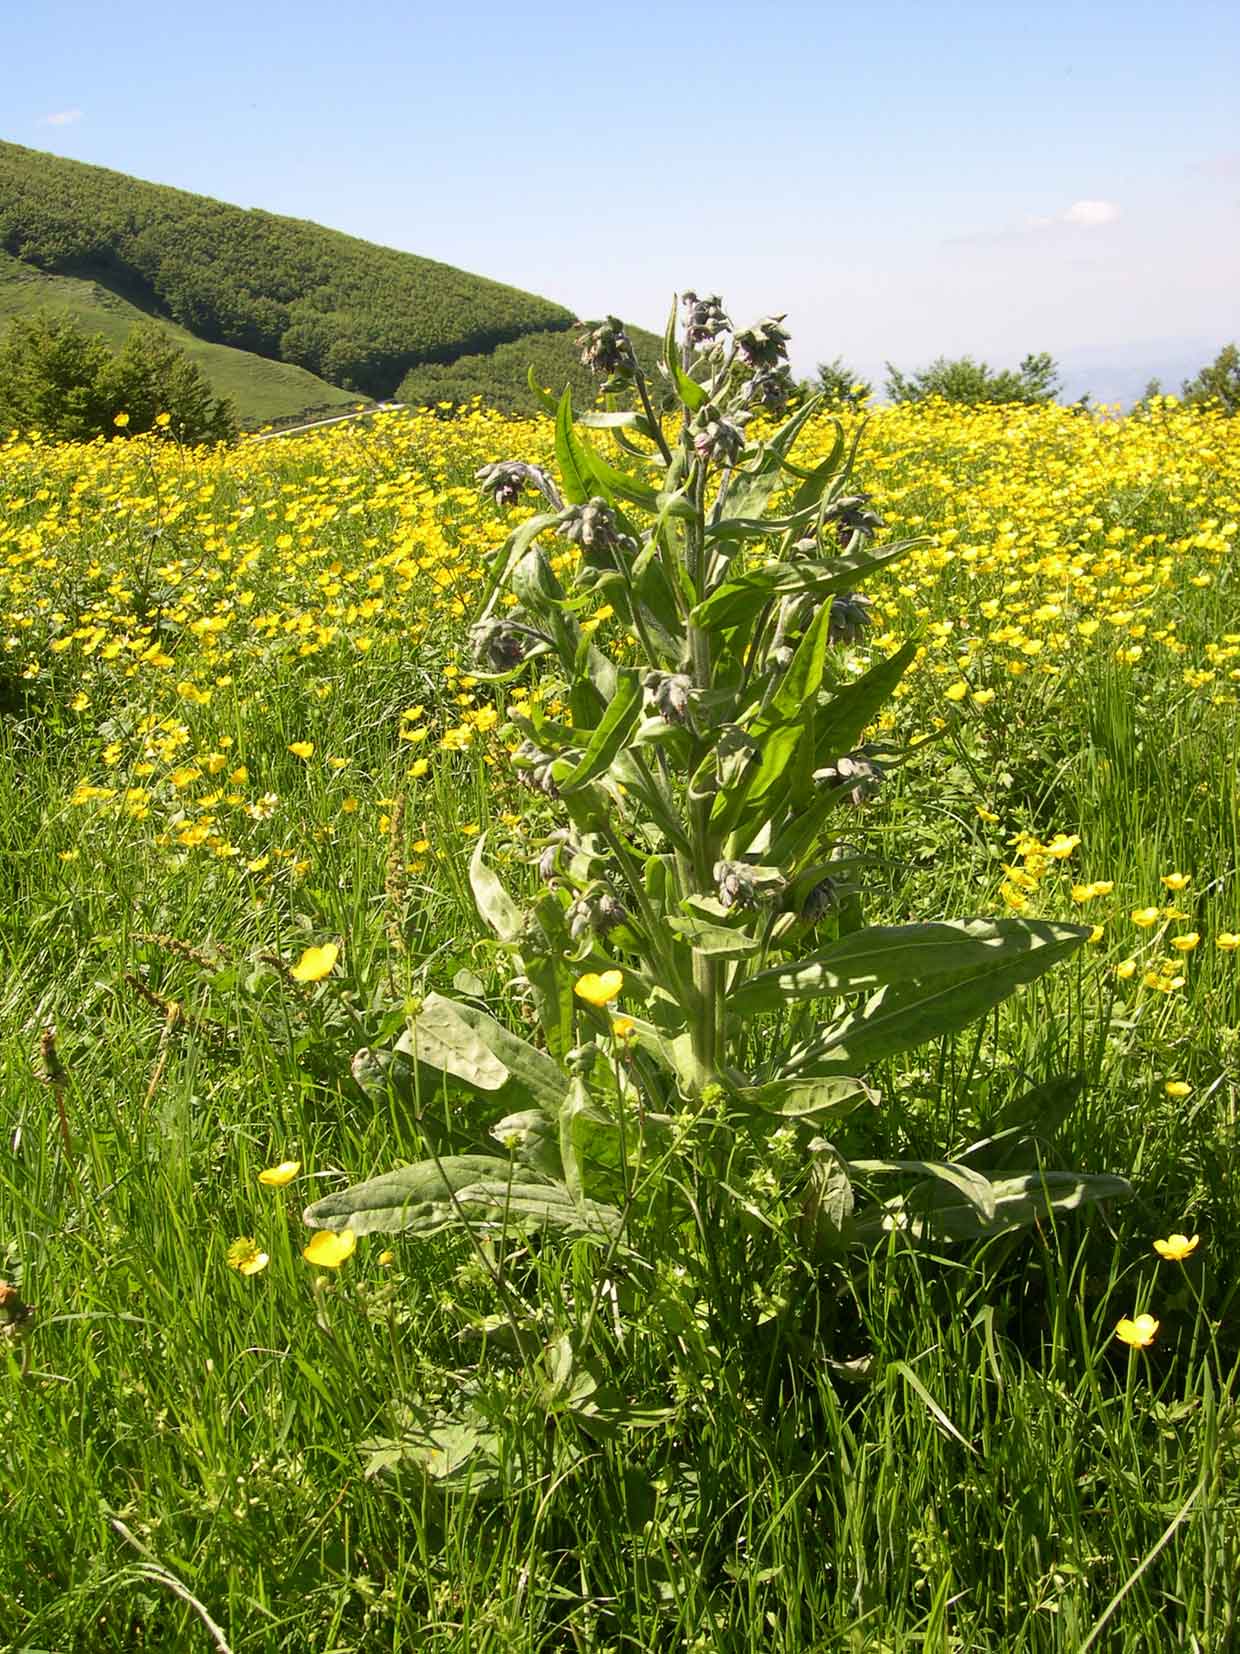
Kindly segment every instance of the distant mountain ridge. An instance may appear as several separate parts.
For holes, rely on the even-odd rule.
[[[341,393],[389,397],[411,369],[481,356],[528,335],[568,334],[573,313],[551,301],[420,256],[374,245],[309,222],[244,208],[0,141],[0,251],[46,277],[87,282],[114,295],[119,303],[185,330],[197,339],[301,369]]]

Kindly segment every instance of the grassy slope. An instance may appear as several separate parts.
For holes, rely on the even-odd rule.
[[[74,277],[46,275],[0,253],[0,329],[13,317],[26,315],[40,308],[71,314],[85,330],[103,335],[110,347],[119,350],[133,325],[140,322],[155,322],[197,364],[216,394],[231,400],[244,428],[293,416],[308,408],[347,406],[358,402],[357,394],[339,388],[292,364],[269,360],[250,352],[204,341],[166,318],[151,316],[98,282]]]

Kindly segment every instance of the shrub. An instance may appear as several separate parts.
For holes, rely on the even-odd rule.
[[[1227,415],[1234,415],[1240,411],[1240,352],[1232,342],[1224,347],[1212,363],[1204,366],[1192,380],[1185,381],[1183,387],[1184,400],[1193,404],[1217,403]]]
[[[976,362],[970,355],[955,359],[939,356],[927,368],[907,376],[887,362],[886,394],[895,402],[916,402],[938,397],[949,402],[967,404],[1023,403],[1034,404],[1054,402],[1061,388],[1059,369],[1048,352],[1026,355],[1017,371],[1008,370],[992,371],[985,362]]]
[[[0,342],[0,426],[39,431],[62,441],[89,441],[101,435],[137,435],[162,425],[179,441],[197,443],[231,439],[237,432],[231,405],[215,397],[195,364],[154,325],[132,328],[120,353],[114,356],[101,336],[85,333],[71,317],[42,311],[14,319]]]

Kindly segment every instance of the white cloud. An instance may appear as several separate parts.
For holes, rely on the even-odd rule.
[[[50,113],[41,117],[37,124],[45,126],[60,127],[71,125],[80,121],[83,117],[83,110],[76,108]]]
[[[1103,200],[1077,200],[1061,216],[1060,221],[1066,224],[1088,227],[1094,227],[1109,224],[1116,221],[1120,215],[1120,208],[1116,203]]]

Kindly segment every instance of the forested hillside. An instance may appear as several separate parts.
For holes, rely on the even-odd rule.
[[[429,259],[374,245],[312,223],[238,207],[0,141],[0,250],[45,273],[93,281],[151,314],[169,319],[201,339],[299,366],[341,388],[380,397],[391,395],[411,367],[483,354],[527,334],[563,331],[572,326],[572,313],[551,302]]]
[[[449,364],[429,363],[410,369],[396,391],[397,399],[414,405],[463,404],[475,397],[507,414],[528,415],[537,411],[540,403],[529,388],[528,373],[531,367],[539,384],[558,394],[569,384],[577,407],[589,406],[598,394],[599,384],[595,375],[582,363],[573,332],[547,330],[526,335],[519,340],[500,345],[488,353],[465,355]],[[640,359],[649,368],[657,361],[662,341],[641,328],[628,326],[629,335]]]

